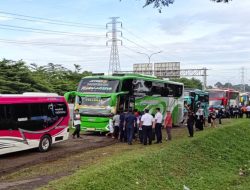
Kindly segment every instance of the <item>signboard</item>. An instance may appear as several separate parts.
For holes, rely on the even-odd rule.
[[[98,79],[82,79],[79,89],[79,92],[88,92],[105,93],[110,93],[115,92],[118,86],[119,82],[118,80],[99,79]]]
[[[149,63],[145,63],[141,64],[134,64],[133,67],[133,72],[135,73],[148,75],[152,75],[153,73],[153,64]]]
[[[154,66],[154,75],[158,77],[167,78],[180,78],[180,62],[163,62],[159,63],[155,63]]]

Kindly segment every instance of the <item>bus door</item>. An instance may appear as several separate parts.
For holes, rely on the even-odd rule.
[[[129,110],[129,108],[130,108],[134,109],[135,105],[135,98],[133,97],[131,97],[127,94],[123,94],[125,95],[120,95],[118,99],[118,110],[125,112]]]

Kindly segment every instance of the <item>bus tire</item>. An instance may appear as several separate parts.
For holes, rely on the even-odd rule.
[[[49,135],[44,135],[41,139],[39,145],[39,151],[42,152],[46,152],[50,149],[51,145],[51,139]]]

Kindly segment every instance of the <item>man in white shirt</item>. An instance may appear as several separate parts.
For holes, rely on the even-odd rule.
[[[155,119],[155,129],[156,137],[157,139],[156,144],[161,143],[162,143],[162,123],[163,117],[160,111],[160,108],[156,108],[157,114],[156,112]]]
[[[120,117],[119,112],[118,110],[116,116],[115,114],[113,118],[114,126],[114,136],[117,140],[119,136],[119,131],[120,121]]]
[[[147,109],[145,109],[145,113],[141,118],[141,124],[143,132],[143,141],[144,145],[147,145],[147,140],[149,140],[149,145],[153,144],[152,143],[152,127],[154,120],[153,116],[150,113],[149,115],[149,110]]]
[[[81,117],[79,113],[79,109],[76,109],[74,115],[74,124],[75,130],[73,134],[72,135],[74,139],[76,134],[77,136],[77,138],[82,138],[80,136],[80,132],[81,128],[80,127],[81,121]]]

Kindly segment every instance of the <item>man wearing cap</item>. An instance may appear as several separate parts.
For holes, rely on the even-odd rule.
[[[143,141],[144,145],[147,145],[147,140],[149,140],[149,145],[153,144],[152,143],[152,126],[154,123],[154,119],[152,115],[150,113],[149,115],[149,110],[147,109],[145,109],[145,113],[141,118],[141,124],[143,132]]]

